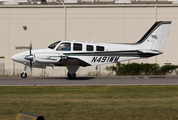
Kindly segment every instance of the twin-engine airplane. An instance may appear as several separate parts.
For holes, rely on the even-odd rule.
[[[32,50],[30,45],[30,51],[27,51],[16,54],[11,57],[12,60],[20,63],[24,64],[24,71],[21,75],[22,79],[27,77],[26,71],[28,67],[33,68],[31,67],[38,68],[46,68],[46,66],[66,66],[68,70],[68,78],[75,78],[76,76],[76,72],[80,66],[86,67],[87,66],[97,65],[110,63],[114,63],[136,59],[142,58],[146,58],[158,55],[163,53],[163,49],[167,36],[169,32],[171,21],[159,21],[154,24],[138,42],[131,44],[117,44],[95,43],[82,42],[70,41],[58,41],[48,46],[48,48],[40,49],[36,49]]]

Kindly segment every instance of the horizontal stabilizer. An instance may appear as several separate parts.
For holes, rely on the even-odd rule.
[[[162,54],[162,52],[150,50],[137,50],[140,52],[145,53],[158,54]]]

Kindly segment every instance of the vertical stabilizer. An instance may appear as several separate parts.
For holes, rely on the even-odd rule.
[[[171,21],[158,21],[160,22],[155,22],[155,23],[148,31],[136,44],[139,44],[140,46],[139,48],[143,50],[149,50],[158,51],[162,52],[164,47],[167,36],[169,32],[170,24],[171,26]]]

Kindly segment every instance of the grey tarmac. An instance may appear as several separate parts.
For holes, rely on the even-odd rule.
[[[95,76],[91,77],[77,77],[74,79],[69,79],[66,77],[29,77],[25,79],[23,79],[19,77],[0,77],[0,86],[74,86],[93,85],[178,85],[178,76],[99,76]]]

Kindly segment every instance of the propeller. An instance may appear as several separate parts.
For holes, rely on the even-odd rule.
[[[32,75],[32,66],[33,56],[31,60],[30,58],[30,71]],[[30,56],[32,56],[31,49],[32,51],[32,43],[30,41]]]
[[[29,55],[26,56],[25,59],[30,61],[30,71],[32,75],[32,63],[33,59],[32,50],[32,43],[30,43]]]

